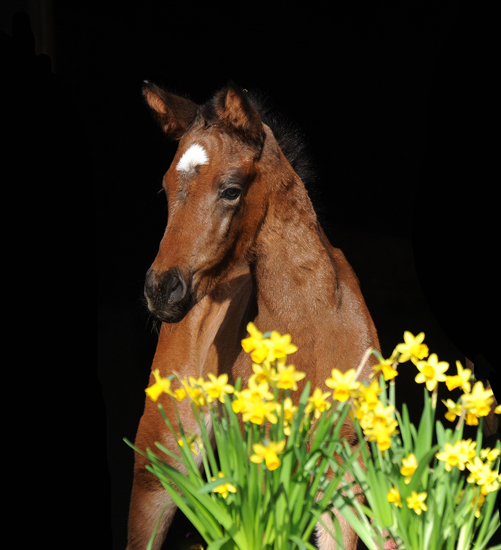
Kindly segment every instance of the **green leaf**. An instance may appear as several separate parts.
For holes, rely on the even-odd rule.
[[[207,546],[207,550],[220,550],[225,544],[231,540],[231,536],[227,535],[226,536],[218,540],[211,543]]]
[[[161,522],[161,520],[165,511],[167,507],[170,503],[168,502],[163,508],[156,523],[153,531],[147,546],[145,550],[151,550],[153,546],[156,535]]]
[[[299,537],[295,535],[291,535],[288,540],[292,541],[296,545],[299,550],[316,550],[316,549],[313,545],[308,542],[302,541]]]

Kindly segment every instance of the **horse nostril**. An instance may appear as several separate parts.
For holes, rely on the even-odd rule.
[[[177,303],[185,297],[187,288],[186,284],[180,274],[171,272],[166,282],[166,293],[168,297],[168,303],[173,304]]]

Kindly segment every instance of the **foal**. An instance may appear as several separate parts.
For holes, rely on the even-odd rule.
[[[379,348],[376,331],[360,291],[356,277],[341,251],[331,246],[319,224],[304,184],[283,152],[273,133],[246,92],[230,84],[203,107],[146,82],[142,92],[167,136],[179,141],[178,150],[163,182],[168,199],[168,224],[157,256],[146,276],[145,293],[150,310],[162,323],[152,370],[158,368],[163,378],[175,370],[183,377],[227,373],[232,383],[240,376],[245,384],[252,372],[250,358],[242,352],[240,342],[246,335],[246,324],[252,320],[261,331],[274,330],[290,334],[299,349],[294,356],[295,368],[305,372],[313,387],[322,387],[332,368],[344,371],[357,366],[367,347]],[[135,473],[130,509],[128,550],[144,550],[167,499],[167,494],[157,479],[145,470],[145,459],[136,453]],[[175,451],[177,443],[166,428],[156,405],[146,398],[145,410],[138,429],[136,444],[140,449],[152,448],[157,440]],[[175,505],[168,504],[153,547],[160,549],[175,512]],[[186,430],[196,430],[189,403],[185,399],[178,405]],[[342,519],[344,548],[356,550],[357,536]],[[317,541],[321,550],[335,549],[335,542],[324,532]],[[161,402],[173,425],[177,425],[169,398]],[[355,430],[347,423],[342,433],[356,446]],[[368,378],[369,368],[367,364],[360,379]]]

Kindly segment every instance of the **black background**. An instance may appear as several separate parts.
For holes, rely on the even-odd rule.
[[[42,492],[57,490],[65,522],[61,537],[83,519],[82,540],[98,529],[103,548],[124,549],[133,455],[121,438],[133,440],[142,409],[156,337],[142,301],[143,276],[154,258],[166,223],[165,198],[157,192],[175,150],[155,125],[140,95],[144,78],[204,102],[231,79],[244,88],[264,91],[278,110],[298,125],[305,137],[318,175],[310,191],[331,243],[343,250],[356,272],[379,333],[383,353],[389,355],[406,330],[425,333],[429,348],[452,365],[466,356],[483,366],[499,399],[495,326],[498,296],[494,279],[497,245],[497,122],[494,118],[494,79],[492,14],[465,11],[453,2],[380,2],[331,4],[270,2],[96,2],[89,1],[53,2],[39,13],[39,2],[6,2],[2,9],[3,93],[4,132],[10,137],[6,155],[15,171],[9,177],[17,221],[8,230],[31,235],[12,251],[12,269],[26,279],[22,317],[33,319],[33,284],[44,287],[38,306],[58,317],[57,326],[29,322],[23,353],[41,359],[40,350],[57,358],[38,381],[44,392],[43,429],[34,431],[50,457]],[[23,7],[37,30],[41,12],[51,20],[50,60],[32,45],[21,15],[12,29],[11,16]],[[96,360],[94,312],[98,295],[98,368]],[[410,366],[405,379],[415,393]]]

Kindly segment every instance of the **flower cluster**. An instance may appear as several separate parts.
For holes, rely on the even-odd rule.
[[[359,370],[349,369],[345,373],[333,367],[330,377],[325,380],[326,388],[315,388],[309,396],[303,413],[305,417],[317,420],[336,403],[349,405],[352,420],[359,423],[366,441],[375,443],[382,453],[391,448],[393,437],[399,433],[395,406],[379,399],[385,389],[384,381],[394,385],[400,364],[411,361],[418,370],[415,381],[426,385],[427,390],[436,394],[439,383],[444,382],[450,391],[460,387],[463,392],[460,402],[444,401],[448,410],[446,419],[453,422],[458,416],[471,425],[478,424],[478,418],[488,415],[494,400],[492,390],[486,389],[479,380],[471,387],[472,373],[457,361],[457,375],[446,376],[450,364],[439,360],[435,353],[430,354],[422,332],[416,336],[405,331],[403,343],[398,344],[388,360],[375,352],[379,362],[372,367],[375,380],[362,382],[357,380]],[[290,334],[282,335],[276,331],[261,333],[252,322],[246,327],[250,335],[242,341],[242,348],[251,355],[253,373],[250,377],[246,388],[238,390],[228,383],[228,374],[208,374],[208,379],[190,377],[179,380],[180,387],[173,390],[172,385],[175,376],[161,377],[158,369],[153,371],[154,383],[145,392],[155,402],[164,392],[178,401],[189,398],[196,407],[204,407],[218,401],[222,403],[231,395],[231,406],[235,414],[240,414],[243,422],[258,426],[276,425],[280,420],[285,438],[290,435],[291,426],[298,410],[289,392],[298,390],[298,383],[307,375],[287,363],[287,358],[299,349],[292,343]],[[448,473],[454,468],[470,472],[467,481],[480,486],[482,496],[498,489],[501,481],[498,471],[491,468],[500,450],[482,449],[477,452],[475,441],[461,440],[447,444],[435,457],[444,464]],[[258,464],[264,462],[268,470],[273,471],[281,466],[280,456],[286,448],[286,439],[271,441],[264,430],[262,441],[252,444],[251,462]],[[409,485],[419,465],[415,454],[411,452],[401,457],[398,465],[405,484]],[[406,499],[407,506],[419,515],[427,511],[427,493],[413,490]],[[397,507],[403,507],[398,486],[392,486],[386,499]],[[225,497],[235,488],[227,482],[213,490]],[[190,436],[187,440],[193,452],[197,452],[195,444],[201,445],[198,436]],[[279,391],[285,392],[280,400]],[[501,413],[498,406],[495,412]]]
[[[501,475],[490,467],[500,454],[500,450],[487,448],[480,451],[480,457],[476,452],[476,443],[469,439],[457,441],[453,444],[445,443],[444,451],[436,453],[436,458],[445,463],[445,471],[450,472],[454,467],[464,472],[465,468],[471,472],[466,481],[471,484],[475,484],[480,487],[480,494],[477,504],[475,515],[480,518],[480,511],[486,495],[499,489],[501,482]],[[406,498],[408,508],[413,510],[419,515],[428,509],[425,502],[428,495],[425,491],[418,493],[413,490],[410,496]],[[404,478],[404,483],[408,485],[418,467],[418,462],[414,453],[410,453],[407,457],[402,459],[402,464],[400,472]],[[402,500],[398,487],[392,486],[387,495],[387,501],[398,507],[402,508]]]

